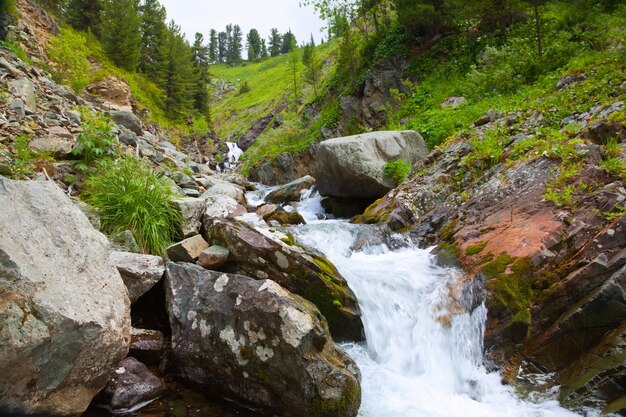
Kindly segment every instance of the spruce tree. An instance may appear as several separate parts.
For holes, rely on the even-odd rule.
[[[192,48],[189,45],[182,34],[180,28],[172,21],[168,26],[166,46],[166,53],[167,59],[165,67],[165,79],[164,88],[166,95],[166,109],[170,116],[178,119],[191,110],[194,104],[194,91],[197,85]]]
[[[277,28],[272,28],[271,31],[268,44],[269,44],[269,50],[270,56],[274,57],[280,55],[281,51],[282,43],[282,37],[279,32]]]
[[[241,55],[243,46],[242,42],[243,38],[243,33],[239,25],[233,25],[232,28],[232,33],[230,42],[229,47],[229,51],[228,55],[229,57],[228,62],[232,64],[238,64],[241,60]]]
[[[316,98],[318,94],[317,87],[318,82],[321,76],[321,72],[323,67],[323,64],[317,52],[314,41],[311,35],[311,41],[303,49],[303,54],[302,61],[305,66],[305,70],[304,74],[305,78],[313,87]]]
[[[297,43],[295,35],[289,30],[288,32],[284,34],[282,38],[281,53],[284,54],[291,52],[296,46],[297,48]]]
[[[130,71],[134,71],[138,68],[140,60],[141,38],[141,19],[137,9],[135,0],[106,0],[103,5],[103,9],[101,29],[101,36],[103,45],[108,55],[116,65]]]
[[[208,89],[209,79],[209,63],[210,59],[209,54],[209,48],[204,43],[204,36],[200,33],[196,33],[193,48],[193,53],[196,81],[194,100],[194,107],[198,110],[207,118],[209,114],[209,93]]]
[[[166,9],[156,0],[145,0],[139,8],[141,19],[141,54],[139,67],[139,71],[143,73],[159,86],[163,86],[163,69],[166,61],[165,52],[165,47],[167,27],[165,22],[166,16]]]
[[[210,62],[214,63],[218,61],[219,57],[218,53],[218,46],[217,33],[215,29],[211,29],[210,31],[209,40],[209,56]]]
[[[97,35],[99,32],[99,26],[101,21],[102,5],[102,0],[68,0],[65,14],[68,22],[74,29],[85,31],[91,31]]]
[[[218,35],[218,61],[221,62],[225,62],[227,56],[228,46],[228,37],[226,32],[220,32]]]
[[[265,39],[262,39],[261,42],[261,58],[267,58],[269,55],[266,42]]]
[[[248,54],[250,60],[255,60],[261,58],[262,52],[262,41],[258,31],[255,29],[251,29],[247,36]]]

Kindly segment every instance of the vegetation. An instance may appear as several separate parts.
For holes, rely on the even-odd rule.
[[[407,161],[403,159],[398,159],[393,161],[387,162],[384,166],[383,171],[385,176],[394,180],[397,186],[402,183],[410,173],[412,169],[412,165]]]
[[[82,161],[79,167],[84,170],[95,163],[98,160],[104,157],[109,157],[115,155],[114,142],[115,136],[113,132],[113,125],[106,117],[95,114],[84,108],[80,110],[83,130],[79,133],[76,144],[72,152],[76,155],[81,157]]]
[[[169,184],[164,177],[154,171],[147,162],[133,157],[122,157],[115,161],[105,160],[100,163],[97,171],[91,174],[86,181],[85,195],[88,203],[96,209],[101,217],[103,230],[111,235],[129,229],[144,252],[163,256],[168,245],[175,239],[181,219],[180,214],[171,203],[172,195]]]
[[[29,144],[29,137],[24,134],[17,136],[14,140],[13,146],[15,150],[15,154],[12,163],[11,171],[14,179],[22,179],[33,172],[32,163],[33,156],[31,152],[28,148]]]

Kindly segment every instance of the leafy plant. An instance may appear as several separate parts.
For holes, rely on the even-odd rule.
[[[616,158],[612,157],[600,163],[599,167],[606,170],[608,172],[626,182],[626,158]]]
[[[13,145],[15,152],[15,156],[12,163],[12,169],[13,177],[17,179],[22,179],[33,172],[31,163],[32,161],[32,152],[28,149],[29,143],[29,137],[24,134],[16,136]]]
[[[81,91],[89,82],[92,75],[90,72],[91,65],[88,59],[89,54],[89,50],[87,46],[87,41],[84,35],[69,28],[62,28],[59,35],[53,38],[50,42],[50,46],[48,54],[53,64],[53,75],[56,81],[65,83],[69,83],[72,88],[77,92]]]
[[[626,214],[626,206],[622,205],[616,205],[614,209],[610,212],[604,212],[603,215],[608,221],[611,221],[621,217],[625,212]]]
[[[604,144],[604,148],[607,154],[612,158],[619,158],[622,152],[621,146],[616,136],[613,137],[608,139],[605,145]]]
[[[86,109],[82,109],[83,130],[78,136],[76,145],[72,153],[81,157],[84,163],[79,166],[83,170],[87,168],[100,157],[114,156],[115,152],[113,148],[114,141],[113,124],[105,117],[97,115]]]
[[[161,174],[155,173],[147,162],[133,157],[122,157],[116,161],[106,160],[100,163],[97,171],[87,177],[85,193],[88,201],[101,215],[103,230],[108,233],[117,233],[129,229],[144,252],[163,256],[166,248],[176,236],[181,220],[180,213],[171,205],[172,193],[169,183]]]
[[[398,159],[396,160],[387,162],[384,166],[383,171],[385,176],[391,178],[395,181],[396,185],[400,185],[406,178],[410,173],[412,169],[412,165],[407,161],[403,159]]]

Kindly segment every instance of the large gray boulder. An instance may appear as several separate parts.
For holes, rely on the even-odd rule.
[[[403,159],[413,164],[429,153],[421,136],[416,131],[382,131],[332,139],[320,143],[318,148],[315,169],[318,190],[322,195],[346,198],[380,198],[396,186],[393,179],[385,176],[383,171],[385,163],[399,159]]]
[[[301,296],[315,304],[325,317],[335,340],[344,341],[354,341],[362,339],[363,330],[358,303],[354,294],[334,265],[320,254],[294,244],[288,238],[283,241],[269,237],[247,223],[224,220],[214,220],[205,230],[205,237],[211,244],[223,246],[229,250],[228,261],[219,268],[226,272],[247,276],[260,280],[271,279],[292,292]]]
[[[308,175],[299,179],[278,187],[273,190],[266,196],[265,201],[272,203],[285,203],[295,201],[300,201],[302,191],[309,189],[315,185],[315,179]]]
[[[143,136],[143,131],[142,127],[141,122],[137,116],[133,112],[129,111],[119,110],[121,111],[112,111],[107,113],[111,118],[117,125],[125,127],[139,136]]]
[[[167,306],[172,332],[172,348],[169,363],[170,370],[181,379],[212,394],[216,392],[280,416],[323,417],[356,417],[360,402],[359,370],[353,360],[332,341],[325,319],[313,305],[302,298],[290,293],[271,280],[258,281],[247,277],[206,270],[191,264],[168,263],[165,284]]]
[[[111,263],[116,266],[128,290],[131,303],[133,303],[160,281],[165,271],[165,263],[163,258],[156,256],[126,252],[112,251],[109,257]]]
[[[0,176],[0,301],[0,408],[20,412],[59,415],[80,415],[88,406],[92,399],[105,385],[118,364],[127,355],[130,339],[130,306],[127,290],[116,268],[108,262],[109,246],[107,239],[92,227],[87,218],[53,182],[17,182]]]

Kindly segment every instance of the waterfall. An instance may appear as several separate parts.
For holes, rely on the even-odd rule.
[[[373,239],[373,244],[363,244],[368,235],[375,236],[375,226],[354,225],[338,220],[318,221],[316,215],[322,210],[317,193],[306,193],[299,210],[309,224],[291,229],[298,242],[314,248],[323,253],[335,264],[354,292],[361,308],[366,338],[365,344],[345,344],[344,348],[358,364],[362,373],[362,404],[359,417],[564,417],[577,415],[560,407],[556,400],[544,398],[533,402],[520,399],[511,387],[502,385],[500,375],[488,372],[482,364],[484,334],[487,312],[484,303],[477,302],[470,308],[459,308],[458,304],[453,305],[449,295],[451,287],[457,282],[459,271],[436,266],[429,251],[414,247],[403,236],[397,235],[392,250],[378,239]]]

